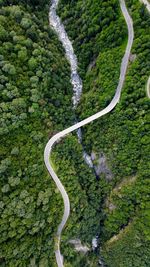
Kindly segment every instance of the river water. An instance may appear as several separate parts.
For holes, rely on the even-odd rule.
[[[49,14],[49,20],[50,24],[55,31],[65,50],[66,57],[69,63],[70,63],[71,73],[71,83],[73,87],[73,95],[72,99],[73,103],[73,108],[76,109],[81,97],[83,85],[82,86],[82,81],[78,73],[78,64],[76,55],[75,55],[73,47],[71,41],[70,41],[66,32],[64,26],[61,22],[60,18],[57,16],[56,11],[59,1],[60,0],[52,0],[50,9]],[[83,147],[83,157],[85,161],[90,168],[93,168],[93,163],[90,156],[86,153],[85,149]],[[82,133],[80,127],[77,131],[78,142],[82,145]]]
[[[82,81],[78,73],[78,63],[76,55],[75,55],[73,47],[71,41],[70,41],[63,25],[61,22],[60,18],[57,16],[56,12],[59,1],[60,0],[52,0],[49,15],[49,21],[51,26],[55,31],[65,50],[66,57],[69,63],[70,63],[71,73],[71,83],[73,87],[73,98],[72,96],[73,106],[74,110],[75,110],[80,100],[82,92],[83,84],[82,86]],[[85,150],[82,144],[82,132],[80,127],[77,131],[78,142],[82,145],[83,151],[83,157],[87,165],[94,170],[94,174],[95,173],[94,166],[91,157]],[[94,251],[97,248],[98,244],[97,245],[98,240],[95,236],[92,241],[92,246]],[[100,259],[99,263],[102,267],[104,266],[102,260]]]
[[[119,1],[122,13],[125,19],[126,23],[128,27],[128,40],[124,56],[121,63],[120,74],[118,85],[114,96],[112,100],[108,106],[102,110],[91,116],[81,122],[74,125],[68,128],[57,134],[51,138],[47,144],[45,149],[44,156],[45,163],[49,172],[54,180],[62,195],[64,202],[65,207],[63,216],[62,221],[58,228],[58,238],[59,236],[58,244],[58,248],[55,252],[58,266],[63,267],[62,259],[60,252],[60,243],[61,233],[65,225],[70,213],[70,204],[69,200],[68,195],[65,190],[59,179],[55,173],[49,162],[49,158],[52,146],[59,138],[66,135],[66,134],[71,132],[79,127],[83,126],[92,121],[97,119],[113,110],[114,108],[120,100],[121,91],[124,83],[130,55],[133,42],[134,34],[133,23],[132,19],[129,14],[125,4],[124,0]],[[66,53],[66,56],[70,64],[71,68],[71,82],[73,86],[73,106],[75,110],[80,100],[82,92],[82,82],[78,74],[77,68],[78,66],[77,59],[75,54],[71,43],[65,31],[64,27],[56,13],[56,11],[59,0],[52,0],[49,15],[50,24],[54,29],[57,34],[60,41],[61,41]],[[89,157],[84,150],[83,155],[89,167],[92,167],[93,165],[90,161],[90,155]],[[77,133],[78,137],[78,141],[82,144],[82,134],[80,128]],[[97,236],[92,243],[94,250],[97,246]],[[100,258],[99,263],[102,267],[104,266],[103,259]]]

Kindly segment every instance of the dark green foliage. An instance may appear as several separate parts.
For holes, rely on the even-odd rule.
[[[135,37],[132,51],[133,57],[130,62],[125,84],[123,89],[121,101],[114,111],[89,125],[84,127],[84,143],[89,152],[94,151],[98,153],[103,151],[108,159],[114,176],[112,184],[112,188],[123,179],[125,180],[131,177],[136,177],[136,182],[129,186],[125,185],[120,192],[113,197],[112,202],[116,207],[112,212],[103,205],[103,217],[100,218],[101,222],[100,234],[101,244],[103,248],[102,252],[107,266],[128,267],[126,266],[143,267],[148,266],[150,255],[149,239],[150,235],[149,229],[150,223],[148,216],[148,211],[144,211],[148,204],[149,182],[148,178],[149,174],[149,162],[147,156],[149,153],[149,129],[148,125],[149,117],[149,101],[146,95],[145,86],[149,75],[150,59],[150,42],[149,38],[150,34],[150,17],[145,8],[141,5],[139,1],[127,1],[127,3],[134,21]],[[100,1],[62,1],[59,7],[59,12],[65,24],[69,35],[74,41],[74,45],[80,65],[80,73],[82,74],[84,85],[84,93],[78,108],[78,115],[81,120],[106,107],[110,102],[113,96],[118,82],[120,65],[127,41],[125,23],[120,14],[118,1]],[[120,237],[119,241],[113,242],[109,245],[106,241],[121,231],[121,230],[125,231],[124,237]],[[140,251],[131,247],[131,240],[132,239],[136,248],[140,247]],[[124,229],[128,228],[128,224],[133,226],[129,228],[128,235]],[[108,12],[111,7],[114,12]],[[102,188],[104,193],[106,188]]]
[[[55,266],[53,238],[62,215],[63,209],[63,204],[59,194],[46,171],[43,160],[44,147],[48,139],[55,133],[74,123],[74,115],[72,109],[72,92],[70,84],[70,74],[69,67],[63,55],[63,50],[52,31],[49,29],[48,22],[44,13],[49,11],[37,11],[33,14],[30,6],[17,5],[9,6],[5,5],[1,10],[0,22],[1,28],[0,44],[1,84],[1,133],[1,163],[0,167],[1,177],[0,183],[1,187],[0,201],[1,217],[1,243],[2,249],[0,257],[2,266],[32,266],[37,265],[42,267]],[[99,232],[100,207],[102,200],[102,196],[109,188],[104,179],[103,184],[96,182],[94,174],[85,164],[82,157],[82,149],[75,136],[71,136],[57,147],[53,157],[57,170],[67,189],[71,201],[72,215],[66,229],[63,239],[67,241],[71,238],[80,238],[87,243]],[[71,245],[63,250],[66,258],[67,250],[71,251]],[[81,264],[86,262],[85,258],[81,256]],[[106,188],[103,193],[102,187]]]
[[[47,21],[42,19],[42,14],[37,13],[36,16],[29,12],[21,6],[14,6],[4,7],[1,9],[0,22],[1,27],[0,36],[0,61],[1,69],[0,73],[1,101],[0,107],[1,115],[1,145],[0,184],[1,188],[0,199],[1,197],[0,205],[1,217],[0,221],[1,243],[0,266],[33,266],[34,261],[39,266],[51,266],[55,262],[53,250],[53,236],[56,230],[55,222],[56,218],[60,221],[62,208],[58,208],[58,212],[56,214],[56,207],[62,207],[62,202],[59,194],[55,195],[55,187],[46,171],[43,160],[44,147],[48,139],[56,131],[63,129],[64,127],[73,123],[73,116],[71,104],[72,90],[69,82],[70,78],[69,67],[63,55],[64,52],[53,33],[49,28]]]
[[[0,5],[7,5],[5,6],[10,5],[17,5],[19,4],[30,5],[30,7],[37,7],[41,9],[42,8],[46,9],[45,8],[45,5],[50,3],[49,2],[48,0],[0,0]]]
[[[84,75],[90,62],[96,59],[100,52],[110,48],[113,48],[121,44],[126,34],[126,28],[123,19],[120,14],[119,4],[117,0],[111,1],[94,1],[90,0],[86,1],[65,1],[61,0],[60,3],[58,12],[61,16],[66,28],[69,35],[74,42],[75,51],[78,57],[80,69],[82,76]]]
[[[48,139],[55,133],[74,123],[74,114],[72,110],[72,91],[70,83],[70,70],[65,58],[63,49],[48,24],[48,1],[18,1],[0,0],[0,23],[0,76],[1,102],[0,106],[1,116],[1,163],[0,168],[1,178],[0,209],[2,214],[0,219],[1,245],[0,265],[10,267],[25,266],[55,267],[54,248],[53,238],[63,212],[63,204],[59,193],[45,169],[43,158],[44,147]],[[108,267],[147,267],[150,261],[149,204],[148,198],[149,188],[149,163],[147,157],[149,152],[148,113],[149,100],[146,96],[145,86],[149,73],[150,59],[149,55],[150,17],[143,6],[137,1],[127,1],[134,20],[135,38],[132,54],[136,55],[134,61],[130,63],[120,103],[112,113],[83,128],[83,142],[89,152],[105,153],[113,174],[112,182],[107,182],[105,175],[101,175],[100,180],[96,180],[92,170],[87,167],[82,157],[82,147],[78,143],[75,134],[68,136],[57,145],[53,152],[51,160],[69,195],[71,203],[71,215],[62,236],[61,249],[64,255],[66,266],[97,266],[99,255],[91,251],[85,256],[74,251],[73,247],[68,243],[69,239],[80,238],[84,244],[91,245],[91,240],[96,234],[100,234],[101,253]],[[59,8],[59,12],[74,46],[78,59],[84,86],[83,95],[77,113],[80,120],[104,108],[111,100],[118,82],[121,59],[124,53],[127,40],[127,30],[117,0],[97,1],[71,1],[61,0]],[[107,204],[108,200],[115,207],[111,212]],[[117,190],[122,180],[125,181],[121,189]],[[117,241],[110,242],[116,234]],[[133,179],[133,183],[126,182]]]

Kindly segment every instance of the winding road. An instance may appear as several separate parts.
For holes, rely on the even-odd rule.
[[[53,168],[50,163],[50,155],[53,147],[55,143],[59,142],[60,139],[73,131],[78,129],[83,126],[99,118],[113,110],[115,106],[116,106],[120,99],[121,93],[125,79],[127,69],[131,50],[133,42],[134,34],[132,18],[130,16],[126,7],[125,2],[124,0],[119,0],[122,13],[125,19],[128,29],[128,41],[124,56],[121,63],[120,74],[118,85],[114,96],[112,100],[108,106],[104,109],[101,111],[66,129],[58,133],[51,138],[48,142],[45,148],[44,155],[44,159],[46,167],[49,173],[52,177],[54,181],[62,196],[64,203],[64,212],[62,220],[59,226],[58,226],[56,238],[55,243],[55,254],[58,267],[63,267],[63,258],[60,252],[60,244],[61,234],[70,214],[70,203],[68,195],[63,185],[57,175],[54,171]],[[58,2],[58,0],[56,0],[55,8],[57,6]],[[53,4],[54,6],[54,2],[53,0]]]

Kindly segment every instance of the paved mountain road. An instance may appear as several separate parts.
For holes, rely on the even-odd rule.
[[[146,7],[149,13],[150,13],[150,2],[149,4],[148,0],[140,0]],[[147,83],[146,89],[147,91],[147,95],[149,99],[150,97],[150,77],[149,77]]]
[[[141,0],[141,1],[146,7],[149,13],[150,13],[150,2],[149,4],[148,0]]]
[[[148,98],[150,98],[150,77],[149,77],[147,82],[146,89]]]
[[[121,92],[124,82],[128,65],[130,53],[131,51],[134,35],[133,24],[132,19],[129,14],[126,7],[125,2],[124,0],[119,0],[122,13],[125,19],[128,29],[128,41],[125,53],[121,64],[119,82],[114,96],[112,100],[108,106],[104,109],[103,110],[76,124],[58,133],[51,138],[48,142],[45,148],[44,155],[44,160],[48,171],[52,177],[54,181],[62,196],[64,203],[64,212],[62,220],[59,226],[58,227],[57,234],[55,242],[55,254],[58,267],[63,267],[63,260],[62,256],[60,252],[60,243],[61,233],[67,221],[70,214],[70,203],[68,195],[63,185],[58,177],[54,171],[50,163],[50,155],[53,147],[55,143],[56,143],[63,137],[75,130],[97,119],[110,112],[116,106],[120,99]]]

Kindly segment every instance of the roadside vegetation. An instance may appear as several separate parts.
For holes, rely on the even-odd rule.
[[[70,82],[70,71],[69,66],[64,56],[64,51],[60,43],[48,24],[48,13],[49,1],[36,1],[0,0],[0,60],[1,68],[0,72],[1,102],[0,106],[1,116],[1,162],[0,166],[1,180],[0,204],[1,216],[0,222],[1,242],[0,266],[7,267],[37,267],[56,267],[54,251],[54,239],[57,227],[63,214],[63,203],[59,193],[47,172],[43,160],[44,148],[48,140],[52,135],[74,123],[74,112],[72,108],[72,90]],[[145,84],[149,76],[150,56],[150,17],[143,6],[137,0],[133,2],[128,0],[127,3],[134,21],[135,39],[129,68],[120,103],[114,111],[83,129],[83,142],[90,155],[93,150],[96,154],[104,153],[114,178],[108,182],[104,174],[96,179],[93,170],[88,168],[83,159],[81,146],[77,140],[76,133],[71,134],[54,147],[51,160],[69,195],[71,206],[71,215],[62,236],[61,250],[65,258],[66,267],[89,266],[98,267],[98,260],[101,254],[107,267],[147,267],[150,260],[150,235],[149,230],[150,220],[148,210],[149,162],[147,157],[149,150],[148,125],[149,115],[148,111],[149,101],[145,93]],[[127,40],[127,32],[126,25],[120,11],[118,0],[96,1],[77,1],[61,0],[58,12],[62,19],[68,34],[73,43],[79,63],[79,69],[84,85],[82,98],[75,115],[81,120],[104,108],[110,101],[115,91],[118,82],[121,60],[124,53]],[[71,239],[80,238],[83,244],[91,246],[92,238],[99,234],[101,250],[91,251],[86,255],[76,252],[68,242]],[[136,175],[135,183],[124,183],[119,192],[112,193],[114,188],[123,181]],[[116,208],[110,211],[105,202],[110,197]],[[112,238],[119,235],[119,239],[109,242]]]
[[[136,176],[136,182],[124,185],[118,194],[113,195],[113,203],[115,208],[111,211],[105,206],[106,201],[102,202],[100,220],[100,232],[101,254],[107,267],[111,267],[115,266],[126,267],[130,266],[139,267],[147,267],[150,261],[150,231],[149,233],[150,220],[148,211],[150,207],[148,197],[149,189],[149,162],[147,157],[149,153],[149,129],[148,124],[149,118],[149,100],[145,93],[145,84],[149,76],[150,56],[150,42],[149,38],[150,32],[150,16],[145,7],[138,1],[126,1],[134,23],[135,37],[127,75],[120,102],[114,111],[88,126],[84,127],[84,144],[90,153],[104,153],[106,157],[113,175],[113,180],[109,183],[109,187],[103,188],[103,200],[110,195],[113,188],[123,180],[127,180],[131,177]],[[126,26],[120,13],[118,1],[103,1],[99,3],[96,1],[65,1],[61,0],[59,8],[59,12],[66,27],[68,33],[73,42],[78,59],[80,63],[80,72],[83,78],[84,88],[82,98],[77,111],[80,120],[85,118],[104,108],[110,102],[115,91],[119,76],[119,70],[122,56],[124,52],[127,38]],[[121,230],[125,229],[131,222],[131,227],[119,240],[109,243],[109,239],[119,234]],[[99,183],[103,183],[101,176]]]
[[[25,5],[19,1],[15,1],[15,5],[9,5],[10,1],[1,1],[0,18],[0,63],[1,67],[0,74],[1,102],[0,106],[1,116],[1,126],[0,133],[1,145],[0,156],[1,160],[0,169],[0,185],[1,189],[0,194],[0,210],[1,214],[0,225],[1,239],[0,266],[9,266],[13,267],[18,266],[52,266],[55,261],[53,238],[57,225],[55,222],[61,220],[62,202],[60,195],[55,193],[55,186],[52,182],[45,168],[43,158],[43,153],[45,145],[49,138],[56,132],[71,124],[73,120],[72,105],[71,107],[72,89],[70,83],[70,71],[61,46],[48,24],[48,8],[40,11],[38,5],[35,13],[31,5]]]

